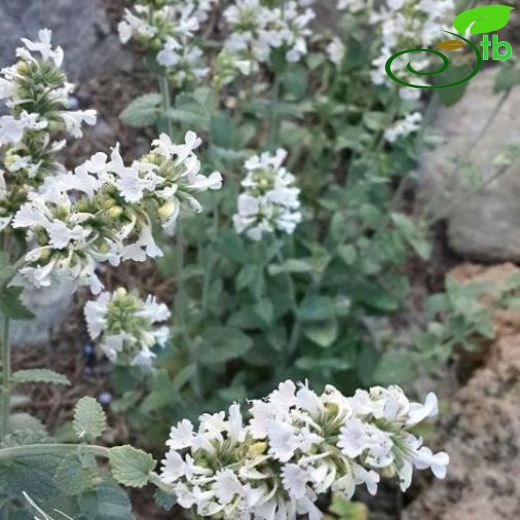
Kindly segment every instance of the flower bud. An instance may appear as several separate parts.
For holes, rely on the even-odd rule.
[[[124,211],[122,207],[118,206],[112,206],[114,207],[110,207],[107,212],[110,217],[115,219],[116,218],[120,217],[123,213]]]
[[[163,205],[158,209],[158,216],[159,216],[161,220],[165,221],[169,219],[173,214],[175,210],[175,204],[173,201],[169,201]]]
[[[117,202],[112,198],[111,197],[107,197],[103,200],[102,205],[105,209],[109,209],[115,206],[116,206]]]
[[[256,442],[249,447],[248,454],[253,457],[255,457],[261,455],[265,453],[267,449],[267,443],[265,442]]]
[[[28,63],[24,61],[20,61],[16,64],[16,68],[19,73],[23,75],[25,75],[30,71],[30,67]]]

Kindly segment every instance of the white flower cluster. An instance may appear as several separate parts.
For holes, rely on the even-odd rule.
[[[384,136],[388,142],[393,143],[402,137],[405,137],[419,130],[420,128],[423,117],[420,112],[414,112],[405,116],[405,118],[397,121],[389,128],[385,131]]]
[[[330,61],[334,64],[339,67],[343,60],[346,50],[344,43],[338,37],[334,37],[326,47],[326,53]]]
[[[129,293],[122,287],[112,293],[106,292],[101,293],[96,300],[90,301],[84,306],[84,313],[89,334],[93,341],[97,341],[104,354],[114,363],[150,367],[155,356],[151,349],[156,345],[164,346],[169,337],[169,330],[167,326],[159,326],[155,324],[169,320],[170,312],[166,305],[157,303],[154,296],[150,296],[143,302],[138,296]]]
[[[288,62],[298,62],[307,52],[307,40],[312,34],[309,24],[315,16],[314,10],[307,6],[308,2],[288,1],[279,6],[268,7],[260,0],[238,0],[224,11],[224,15],[229,27],[230,35],[224,44],[224,50],[236,59],[237,67],[242,73],[259,70],[257,65],[267,63],[273,50],[280,49],[284,52],[285,58]]]
[[[388,83],[389,79],[385,70],[385,65],[389,57],[397,51],[412,48],[427,48],[451,23],[455,8],[454,0],[386,0],[379,9],[374,11],[371,17],[371,23],[380,27],[383,42],[379,57],[373,61],[374,68],[372,74],[372,79],[375,84]],[[405,69],[411,57],[407,55],[394,62],[392,69],[399,78],[404,80],[408,79],[413,84],[421,84],[421,79],[417,76],[412,75]],[[431,64],[431,57],[418,55],[411,61],[416,70],[424,70]],[[404,99],[418,99],[421,93],[420,89],[403,87],[399,92]],[[423,79],[422,84],[426,84]]]
[[[82,136],[82,124],[96,124],[96,110],[68,110],[74,85],[68,82],[61,68],[63,60],[63,52],[61,48],[52,46],[50,30],[44,29],[39,31],[39,39],[35,41],[22,39],[24,46],[16,49],[17,63],[0,71],[0,96],[10,113],[0,117],[0,146],[7,175],[0,171],[0,230],[10,222],[13,213],[24,199],[28,189],[39,186],[47,176],[66,171],[64,166],[56,160],[56,153],[66,145],[63,135],[77,138]]]
[[[239,233],[244,233],[253,240],[260,240],[264,234],[280,231],[291,235],[303,217],[300,211],[299,189],[293,186],[295,177],[282,166],[287,154],[286,150],[278,149],[275,155],[266,152],[248,159],[244,165],[247,171],[247,176],[241,183],[244,190],[239,196],[237,212],[233,218],[235,230]]]
[[[125,260],[143,261],[148,257],[155,257],[163,255],[152,235],[150,212],[155,210],[165,229],[172,230],[182,207],[199,213],[202,208],[195,196],[198,192],[222,187],[221,173],[215,172],[207,177],[200,173],[201,165],[193,150],[202,142],[193,132],[187,132],[184,144],[175,144],[164,134],[154,141],[151,152],[128,166],[124,164],[117,145],[109,157],[103,153],[98,153],[75,169],[74,173],[62,174],[48,179],[39,191],[31,193],[13,219],[13,227],[27,230],[29,241],[34,247],[24,256],[28,265],[19,272],[36,287],[50,286],[53,280],[65,278],[89,285],[93,293],[100,293],[102,285],[95,271],[98,262],[108,262],[114,266]]]
[[[422,469],[430,468],[437,478],[445,478],[449,457],[445,452],[434,453],[408,430],[437,412],[437,398],[429,393],[424,404],[410,402],[399,387],[376,387],[368,391],[358,390],[353,398],[347,398],[332,386],[327,386],[322,395],[317,395],[305,385],[296,386],[292,381],[285,381],[263,401],[252,401],[249,411],[250,419],[245,423],[237,403],[231,406],[227,415],[223,412],[202,415],[196,432],[190,420],[182,420],[172,429],[167,444],[169,448],[162,465],[162,478],[165,483],[173,484],[178,503],[185,508],[194,508],[199,515],[228,519],[293,520],[299,515],[308,515],[309,520],[319,520],[324,516],[315,504],[320,494],[332,491],[350,499],[357,485],[365,483],[370,493],[375,494],[381,475],[397,478],[403,491],[410,486],[413,468]]]
[[[133,38],[139,43],[157,53],[156,58],[158,63],[166,68],[171,79],[178,87],[182,86],[187,82],[196,82],[207,75],[209,69],[203,64],[203,53],[194,40],[194,36],[201,28],[201,23],[207,20],[209,14],[218,0],[192,0],[163,6],[159,8],[150,5],[136,4],[132,10],[126,9],[124,18],[119,24],[118,28],[121,42],[126,43]]]
[[[337,6],[338,10],[346,10],[352,13],[357,13],[361,11],[371,11],[373,4],[373,0],[338,0]]]

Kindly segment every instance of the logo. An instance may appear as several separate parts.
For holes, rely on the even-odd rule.
[[[494,60],[505,61],[511,58],[513,51],[511,44],[505,41],[500,41],[495,33],[491,40],[487,34],[500,30],[508,24],[511,11],[515,8],[505,5],[492,5],[479,7],[462,12],[455,19],[453,24],[458,33],[447,31],[442,31],[456,38],[440,42],[436,47],[439,50],[428,48],[421,48],[407,49],[396,53],[387,60],[385,67],[387,75],[395,82],[403,86],[422,89],[438,89],[454,87],[470,80],[480,72],[483,62],[491,58]],[[454,52],[467,46],[470,48],[474,55],[476,62],[473,68],[465,77],[447,84],[437,84],[433,85],[415,84],[397,77],[392,70],[392,66],[395,60],[406,54],[413,54],[426,53],[438,57],[442,62],[437,69],[429,71],[416,70],[410,61],[405,68],[410,73],[422,78],[438,76],[449,69],[449,58],[440,51]],[[463,35],[484,35],[480,44],[482,51],[473,43]]]

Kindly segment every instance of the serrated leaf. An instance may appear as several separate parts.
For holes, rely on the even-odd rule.
[[[8,494],[19,495],[22,491],[26,491],[29,495],[41,498],[46,498],[52,496],[56,491],[56,489],[53,477],[62,458],[60,455],[32,455],[29,457],[22,457],[4,462],[0,462],[0,490]]]
[[[57,470],[54,478],[56,485],[61,492],[69,496],[78,496],[87,490],[92,487],[96,472],[92,467],[84,467],[81,461],[76,454],[69,454],[61,462]]]
[[[237,328],[229,327],[215,327],[208,327],[205,332],[203,338],[203,346],[200,351],[199,356],[200,363],[211,365],[218,363],[224,363],[233,359],[239,358],[245,355],[253,345],[251,338]]]
[[[36,383],[42,383],[63,385],[70,386],[70,382],[67,377],[52,370],[48,369],[31,369],[27,370],[21,370],[13,373],[11,379],[14,384]]]
[[[132,520],[135,518],[132,512],[132,507],[128,496],[125,491],[114,483],[110,482],[104,482],[94,491],[84,493],[80,498],[78,502],[81,512],[81,517],[90,520]]]
[[[210,113],[207,109],[197,98],[189,94],[183,93],[176,97],[175,106],[166,112],[165,116],[174,121],[179,122],[199,130],[209,131],[211,118]]]
[[[472,9],[464,11],[456,16],[453,24],[455,28],[460,34],[465,35],[468,28],[470,29],[470,34],[483,34],[497,31],[506,26],[509,21],[511,11],[513,10],[513,7],[502,5],[491,5],[487,6],[482,6]]]
[[[100,404],[94,399],[90,397],[83,397],[77,404],[75,408],[73,424],[74,430],[77,436],[81,439],[87,439],[92,440],[100,436],[106,428],[106,416],[104,411]]]
[[[24,288],[13,286],[5,287],[0,291],[0,313],[9,318],[16,320],[25,320],[34,318],[34,314],[25,306],[20,297]]]
[[[129,487],[144,487],[148,482],[150,473],[156,468],[156,462],[151,455],[141,450],[134,448],[129,445],[110,448],[109,459],[113,478],[119,483]]]
[[[176,497],[172,495],[166,493],[158,489],[154,495],[155,502],[158,506],[167,511],[170,511],[176,503]]]
[[[38,418],[34,417],[27,413],[12,413],[9,418],[9,431],[13,433],[19,430],[31,430],[35,432],[45,432],[45,427],[41,421]]]
[[[133,100],[120,114],[120,119],[126,124],[133,127],[142,127],[154,124],[159,114],[159,106],[162,101],[162,96],[158,93],[148,93],[150,94],[145,94]]]

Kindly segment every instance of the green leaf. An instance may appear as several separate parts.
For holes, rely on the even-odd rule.
[[[25,306],[20,297],[23,291],[21,287],[10,286],[3,288],[0,292],[0,313],[11,319],[20,320],[30,319],[34,318],[34,314]]]
[[[34,432],[40,433],[45,432],[45,427],[41,421],[37,418],[27,413],[14,413],[10,415],[9,420],[9,431],[13,433],[22,430],[31,430]]]
[[[115,447],[110,449],[109,458],[112,475],[117,482],[126,486],[139,488],[145,486],[148,482],[150,473],[155,469],[157,463],[150,454],[129,445]]]
[[[245,264],[248,258],[244,244],[244,242],[240,236],[231,231],[221,233],[218,241],[215,246],[216,250],[225,257],[241,264]]]
[[[340,257],[347,266],[352,266],[355,262],[357,258],[357,253],[355,247],[351,245],[345,245],[338,247],[337,252]]]
[[[458,85],[448,88],[439,89],[437,92],[441,102],[444,106],[451,107],[457,103],[462,99],[469,84],[469,82],[465,82]],[[471,72],[472,67],[466,64],[459,65],[452,65],[443,73],[437,77],[436,83],[441,84],[447,84],[455,82],[467,76]]]
[[[158,506],[167,511],[170,511],[176,503],[176,497],[172,495],[166,493],[158,489],[154,495],[155,502]]]
[[[302,301],[298,310],[298,318],[303,321],[317,321],[326,320],[335,315],[333,302],[332,299],[326,296],[318,295],[308,296]]]
[[[81,519],[96,520],[132,520],[135,518],[132,512],[132,507],[126,492],[114,483],[110,482],[104,482],[94,491],[83,494],[78,501],[81,512]]]
[[[94,479],[97,475],[94,467],[84,467],[79,457],[75,454],[69,454],[64,458],[59,466],[55,475],[55,482],[60,491],[69,496],[78,496],[93,486]]]
[[[11,379],[14,384],[36,383],[43,383],[70,386],[70,383],[66,376],[49,369],[31,369],[27,370],[21,370],[13,373]]]
[[[377,364],[373,375],[373,379],[375,383],[383,385],[397,384],[406,382],[414,378],[416,374],[416,369],[414,364],[410,355],[406,353],[392,352],[387,352],[382,356]]]
[[[420,228],[414,223],[414,221],[407,216],[401,213],[392,213],[391,218],[393,222],[406,242],[412,247],[420,258],[424,260],[428,260],[431,253],[431,245],[427,238]]]
[[[323,370],[338,371],[345,371],[351,369],[352,365],[347,361],[341,359],[333,358],[326,357],[326,358],[304,357],[298,359],[295,364],[298,369],[309,371]]]
[[[338,334],[338,321],[334,318],[321,322],[306,324],[303,330],[306,337],[321,347],[325,348],[331,346],[337,338]]]
[[[177,122],[182,123],[196,129],[205,131],[209,130],[211,119],[210,113],[204,105],[193,95],[182,93],[177,96],[174,108],[169,109],[165,114],[169,119]]]
[[[10,264],[8,255],[4,251],[0,251],[0,284],[3,284],[11,278],[12,278],[14,274],[13,266]]]
[[[229,149],[234,148],[236,137],[236,124],[227,112],[221,112],[213,118],[212,117],[210,129],[210,137],[212,144],[222,148],[223,149]]]
[[[512,65],[506,64],[501,66],[495,80],[494,91],[496,93],[507,91],[511,89],[520,84],[520,64],[517,63]]]
[[[313,272],[314,268],[312,264],[308,261],[303,259],[288,259],[282,264],[273,264],[269,265],[268,269],[268,273],[273,276],[283,273],[306,273]]]
[[[368,520],[368,509],[362,502],[354,502],[339,495],[333,494],[332,503],[329,510],[332,513],[338,516],[340,520]]]
[[[159,106],[162,101],[162,96],[158,93],[147,93],[133,100],[123,111],[120,115],[120,119],[126,124],[133,127],[143,127],[151,125],[155,123],[160,112]]]
[[[370,130],[375,131],[379,131],[387,126],[387,121],[388,117],[385,112],[365,112],[363,115],[363,121],[366,127]]]
[[[265,324],[269,326],[273,323],[274,314],[274,310],[273,303],[267,298],[261,298],[254,306],[254,310],[258,317],[262,319],[265,323]]]
[[[210,365],[217,363],[223,363],[243,356],[249,351],[253,344],[251,338],[237,328],[227,327],[208,327],[205,332],[203,338],[203,345],[199,354],[199,359],[202,363]]]
[[[76,434],[80,439],[92,440],[100,436],[106,428],[106,416],[104,411],[100,404],[93,398],[89,397],[83,397],[76,405],[74,413],[73,427]]]
[[[283,85],[286,91],[294,100],[299,101],[303,99],[307,93],[308,83],[308,74],[304,66],[298,65],[294,65],[289,68],[282,74],[281,79]]]
[[[453,24],[455,28],[460,34],[465,35],[467,30],[471,24],[470,34],[483,34],[497,31],[506,26],[509,21],[511,11],[513,10],[513,7],[502,5],[491,5],[487,6],[482,6],[472,9],[464,11],[456,16]]]

